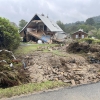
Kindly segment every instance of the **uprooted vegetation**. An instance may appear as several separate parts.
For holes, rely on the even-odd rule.
[[[69,45],[66,49],[68,52],[77,53],[87,53],[85,54],[89,62],[92,63],[99,63],[100,65],[100,45],[95,44],[97,45],[95,45],[82,42],[84,43],[74,42],[70,44]],[[88,55],[86,55],[86,54],[87,54]]]
[[[68,83],[76,85],[81,84],[82,84],[90,82],[99,81],[99,62],[92,64],[89,63],[89,61],[94,60],[91,58],[90,60],[86,58],[90,57],[90,55],[86,57],[84,57],[84,55],[88,55],[89,52],[91,51],[91,52],[99,53],[99,45],[91,45],[87,43],[81,43],[75,42],[68,45],[59,45],[49,46],[47,45],[43,46],[38,46],[36,50],[35,51],[31,53],[26,55],[25,57],[25,55],[20,59],[24,59],[27,65],[26,70],[28,70],[30,78],[31,78],[31,82],[44,82],[49,80],[50,81],[60,81],[58,80]],[[79,53],[79,52],[84,54],[83,56],[78,54]],[[67,53],[69,52],[74,52],[72,53]],[[66,49],[67,47],[67,51],[66,53]],[[96,46],[97,48],[94,47]],[[75,54],[76,52],[77,54]]]
[[[23,67],[23,65],[21,61],[17,60],[11,51],[5,50],[1,50],[0,53],[0,87],[6,88],[4,87],[9,87],[22,84],[22,83],[26,83],[30,80],[28,78],[27,80],[27,75],[24,73],[26,73]]]

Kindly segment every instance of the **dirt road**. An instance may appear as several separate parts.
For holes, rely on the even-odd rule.
[[[100,90],[99,86],[100,88],[100,83],[97,83],[95,84],[84,85],[82,86],[71,88],[65,88],[53,91],[38,93],[40,94],[35,94],[28,96],[21,97],[13,99],[8,99],[11,100],[100,100]]]

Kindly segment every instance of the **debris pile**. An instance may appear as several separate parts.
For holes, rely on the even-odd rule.
[[[22,64],[20,60],[17,60],[12,52],[7,50],[0,50],[0,87],[5,87],[3,88],[8,87],[9,87],[21,84],[21,83],[25,83],[28,82],[27,75],[26,75]]]
[[[79,52],[83,52],[88,53],[90,48],[90,45],[87,43],[82,43],[76,42],[72,42],[72,44],[71,42],[67,48],[66,48],[68,52],[76,53]]]
[[[84,84],[90,82],[96,82],[100,80],[100,69],[98,64],[90,64],[86,63],[86,60],[82,57],[80,55],[79,59],[72,57],[60,57],[56,55],[54,55],[51,53],[44,53],[40,51],[36,52],[34,52],[34,53],[30,55],[25,58],[27,63],[27,65],[26,69],[29,71],[32,83],[33,82],[43,82],[47,80],[57,81],[60,80],[64,82],[69,83],[73,85]]]
[[[57,50],[62,51],[66,51],[66,46],[68,45],[58,44],[54,46],[39,46],[37,49],[37,51],[41,51],[46,50],[50,51]]]
[[[87,58],[88,62],[91,63],[96,63],[100,64],[100,52],[97,52],[92,54],[91,52]]]
[[[90,63],[96,63],[100,64],[100,45],[91,45],[87,43],[84,43],[74,42],[70,44],[68,44],[70,45],[66,48],[68,52],[79,53],[87,53],[87,61]]]

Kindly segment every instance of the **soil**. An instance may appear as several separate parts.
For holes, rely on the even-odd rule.
[[[69,83],[72,85],[86,84],[92,82],[96,82],[100,80],[100,48],[99,48],[100,46],[92,46],[88,44],[70,43],[72,44],[66,45],[57,45],[53,47],[38,47],[37,51],[31,52],[30,54],[21,56],[16,59],[12,53],[12,52],[6,50],[4,51],[1,50],[0,52],[1,54],[0,58],[0,62],[4,67],[4,63],[7,63],[7,65],[14,64],[14,63],[21,63],[21,67],[19,67],[20,69],[19,71],[23,70],[24,74],[25,72],[24,78],[28,79],[29,78],[31,82],[43,82],[48,80],[51,81],[59,81],[59,80],[64,82]],[[15,68],[15,67],[16,64],[12,66],[14,67],[6,67],[9,68]],[[46,51],[46,52],[43,51],[47,50]],[[8,56],[9,58],[9,59],[7,58]],[[70,52],[72,51],[73,53]],[[55,52],[56,50],[56,54]],[[8,55],[9,53],[9,57]]]
[[[83,56],[80,54],[71,53],[65,52],[66,47],[61,47],[64,49],[59,48],[59,51],[65,55],[67,56],[60,56],[56,55],[51,52],[45,53],[44,52],[40,50],[41,51],[35,51],[35,52],[31,54],[26,56],[23,58],[26,63],[27,66],[26,69],[27,70],[29,71],[29,76],[31,77],[31,81],[34,82],[43,82],[48,80],[53,81],[57,81],[59,80],[64,82],[69,83],[73,85],[84,84],[91,82],[96,82],[100,80],[100,64],[96,63],[89,63],[85,56],[86,54]],[[50,48],[52,49],[48,48],[52,51],[56,49]],[[57,47],[56,50],[58,50]]]

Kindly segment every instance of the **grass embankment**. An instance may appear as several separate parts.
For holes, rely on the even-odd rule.
[[[9,97],[15,96],[23,94],[33,93],[37,91],[41,91],[54,88],[57,87],[63,86],[67,86],[69,85],[60,81],[45,81],[47,82],[37,83],[31,83],[25,84],[18,86],[13,87],[4,89],[0,89],[0,98]]]

